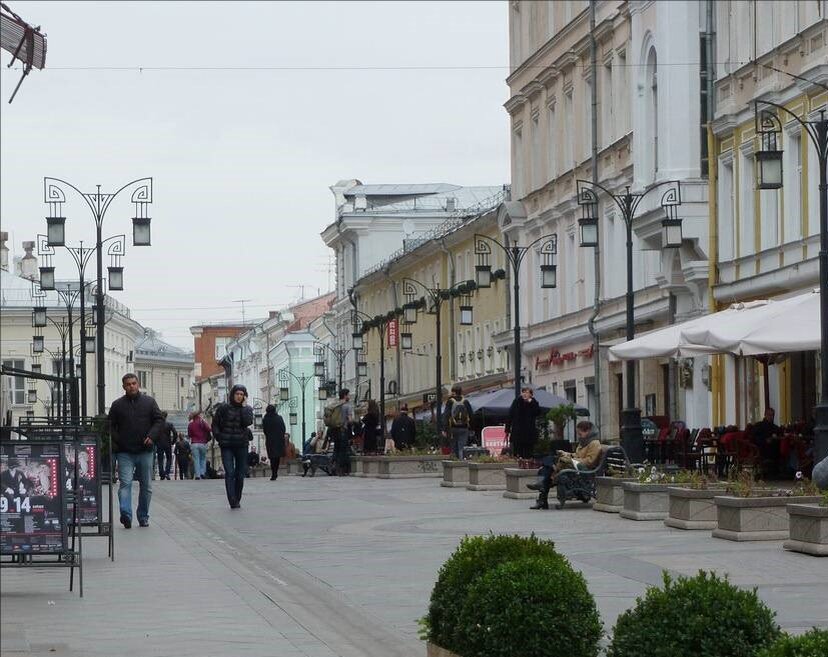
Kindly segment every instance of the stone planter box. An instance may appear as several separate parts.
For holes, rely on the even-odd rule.
[[[429,642],[427,642],[427,657],[459,657],[457,654]]]
[[[593,510],[611,513],[619,513],[623,510],[624,502],[624,491],[621,485],[627,481],[635,481],[635,478],[620,478],[600,476],[595,478],[596,486],[596,499],[592,506]]]
[[[828,556],[828,507],[823,507],[816,504],[809,504],[789,503],[787,507],[789,522],[789,540],[784,541],[783,548],[816,556]]]
[[[292,459],[286,462],[287,472],[288,475],[301,475],[303,471],[301,460],[297,459]],[[281,463],[280,465],[280,475],[282,472]]]
[[[717,512],[714,497],[724,494],[724,488],[697,489],[681,487],[668,487],[669,515],[664,521],[665,525],[684,530],[716,529],[717,525]]]
[[[461,487],[465,488],[469,481],[469,462],[456,460],[442,460],[443,470],[443,479],[440,485],[444,487]]]
[[[640,483],[636,481],[628,481],[622,483],[624,498],[623,508],[620,513],[621,517],[638,521],[663,520],[667,518],[669,505],[668,501],[667,484]]]
[[[391,456],[369,457],[375,459],[378,467],[377,477],[383,479],[402,478],[443,477],[443,464],[444,456],[439,454],[423,455]]]
[[[506,480],[506,489],[502,497],[514,499],[534,499],[539,494],[526,488],[526,484],[537,481],[537,469],[504,468]]]
[[[364,457],[360,456],[350,456],[350,472],[351,476],[359,477],[363,477],[363,461]]]
[[[383,457],[375,456],[362,456],[361,459],[362,467],[360,476],[368,478],[374,478],[379,476],[379,459]]]
[[[794,499],[798,504],[819,503],[820,497],[750,497],[746,498],[724,495],[714,497],[717,510],[718,527],[711,532],[714,537],[735,541],[782,540],[789,538],[789,524],[787,507]]]
[[[514,462],[479,463],[469,462],[469,482],[466,486],[467,490],[477,491],[498,490],[506,490],[506,479],[505,470],[506,466],[513,467],[518,464]]]

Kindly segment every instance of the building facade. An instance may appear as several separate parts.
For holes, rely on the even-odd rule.
[[[236,323],[222,324],[207,324],[190,327],[190,332],[194,336],[193,391],[194,402],[196,410],[205,410],[225,399],[227,378],[223,367],[219,364],[227,353],[226,346],[250,326]]]
[[[760,143],[755,124],[755,102],[765,100],[781,105],[804,121],[817,119],[828,107],[828,2],[785,1],[739,2],[727,0],[715,3],[717,66],[714,119],[712,130],[711,182],[716,179],[710,208],[715,225],[710,237],[715,266],[711,270],[712,307],[722,310],[734,301],[782,298],[818,287],[819,212],[818,163],[814,144],[790,113],[778,112],[781,130],[778,145],[783,152],[783,186],[777,190],[757,190],[755,156]],[[762,418],[766,405],[775,408],[777,421],[785,423],[809,419],[816,400],[819,360],[817,352],[801,352],[767,363],[754,358],[716,357],[714,361],[712,423],[744,425]]]
[[[146,329],[143,338],[136,342],[134,356],[134,370],[143,391],[155,398],[161,410],[184,412],[194,410],[195,405],[192,381],[193,371],[193,354],[163,341],[158,333],[150,329]]]
[[[509,6],[511,73],[507,80],[511,95],[505,106],[511,121],[513,199],[520,203],[502,215],[500,229],[511,242],[526,245],[547,234],[557,239],[558,288],[542,290],[538,253],[530,253],[522,270],[521,316],[526,323],[522,366],[531,382],[588,408],[607,439],[618,438],[624,386],[623,364],[606,362],[604,347],[624,336],[626,279],[626,223],[619,207],[603,190],[597,190],[598,248],[580,248],[578,180],[596,182],[612,194],[643,194],[631,227],[636,334],[705,313],[708,306],[708,216],[706,119],[702,97],[703,82],[709,74],[702,47],[708,32],[704,3],[694,2],[511,2]],[[656,359],[637,363],[636,403],[645,415],[667,415],[694,423],[706,421],[709,394],[702,380],[704,362],[693,368],[690,380],[680,379],[676,362]],[[662,230],[664,192],[675,185],[669,181],[680,181],[683,238],[680,249],[664,249]],[[509,348],[510,332],[495,337],[495,345]]]

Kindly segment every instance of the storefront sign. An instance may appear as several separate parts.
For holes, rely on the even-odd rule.
[[[499,456],[504,448],[509,447],[509,442],[506,436],[505,425],[498,425],[496,426],[488,426],[483,428],[481,434],[482,447],[487,448],[492,456]]]
[[[66,550],[66,538],[61,477],[63,471],[62,454],[62,443],[38,443],[16,444],[5,442],[0,444],[0,554],[23,553],[54,553]]]
[[[389,321],[387,325],[387,346],[390,348],[397,347],[398,343],[399,333],[399,329],[398,320],[394,319]]]

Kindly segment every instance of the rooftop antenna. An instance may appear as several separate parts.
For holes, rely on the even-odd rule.
[[[231,302],[236,303],[241,303],[242,325],[246,325],[245,309],[245,305],[244,304],[251,301],[251,299],[242,299],[238,300],[234,300]]]
[[[305,287],[309,287],[306,285],[298,284],[300,285],[287,285],[286,287],[300,290],[300,295],[299,300],[303,300],[305,299],[305,295],[304,293]]]

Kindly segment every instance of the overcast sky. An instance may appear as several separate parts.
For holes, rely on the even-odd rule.
[[[247,299],[247,319],[297,299],[303,284],[306,298],[329,289],[328,254],[318,233],[334,219],[334,201],[328,187],[340,179],[357,178],[366,183],[435,182],[494,186],[508,181],[508,121],[502,105],[507,97],[507,2],[242,3],[238,2],[10,2],[11,9],[48,35],[47,69],[30,73],[11,106],[7,102],[21,72],[4,68],[11,58],[3,52],[0,217],[14,255],[22,255],[21,242],[45,231],[42,177],[64,178],[83,191],[113,191],[134,178],[153,176],[152,248],[131,248],[131,204],[114,203],[104,224],[104,236],[129,233],[124,292],[114,293],[142,324],[158,329],[172,344],[192,348],[188,326],[204,321],[241,318],[239,299]],[[94,240],[93,222],[87,208],[75,201],[66,204],[67,241]],[[57,278],[77,275],[68,261],[59,258]],[[95,67],[125,67],[121,70],[99,70]]]

